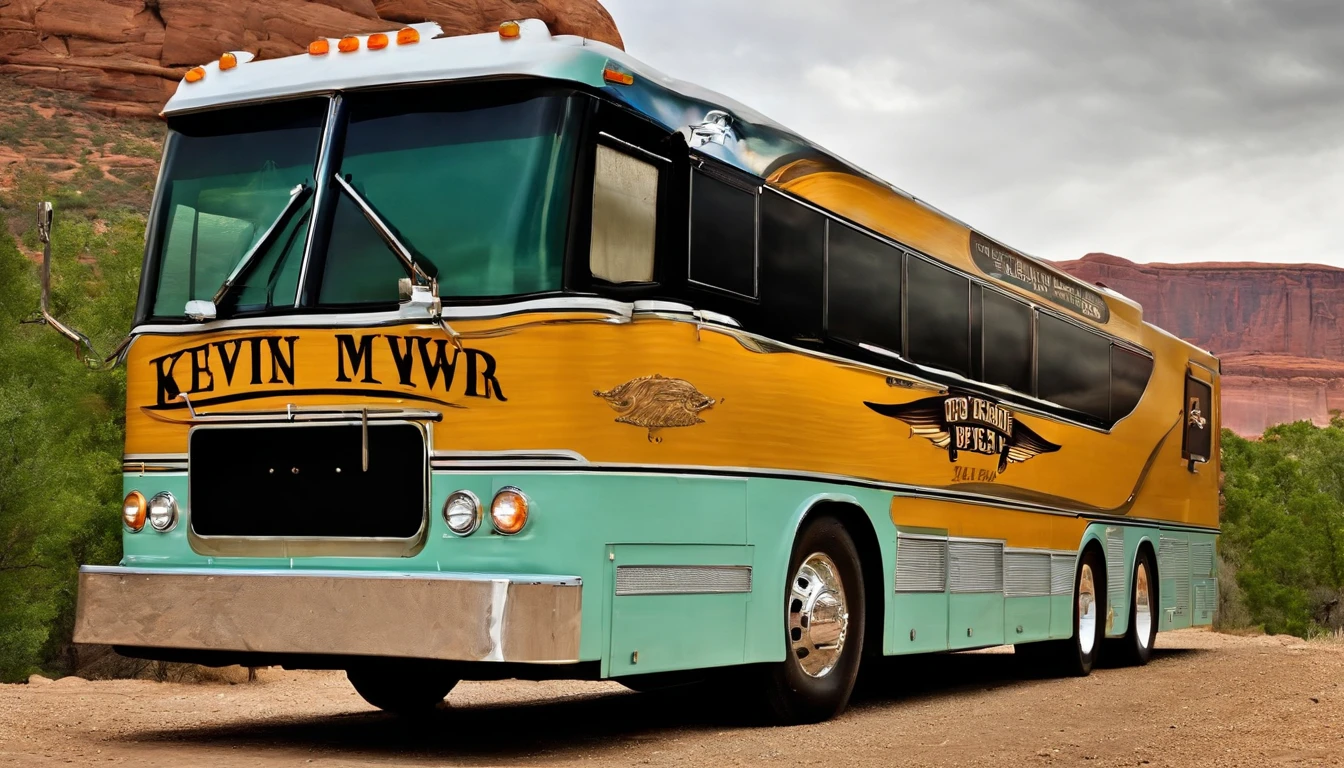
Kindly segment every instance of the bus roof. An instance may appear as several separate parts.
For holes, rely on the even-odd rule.
[[[354,88],[500,77],[534,77],[568,81],[598,89],[670,131],[681,132],[693,150],[726,163],[853,222],[975,274],[981,274],[1034,301],[1058,307],[1121,336],[1138,337],[1143,323],[1140,305],[1121,294],[1074,278],[1049,262],[1028,256],[987,238],[960,221],[831,153],[739,102],[699,86],[668,77],[613,46],[571,35],[552,36],[543,21],[522,20],[515,39],[495,33],[444,37],[437,23],[412,24],[420,39],[413,44],[396,44],[397,32],[388,32],[389,44],[381,50],[368,50],[368,35],[356,36],[360,44],[354,52],[339,52],[337,39],[328,40],[329,52],[255,61],[249,52],[233,52],[238,65],[222,70],[218,61],[196,68],[201,77],[183,81],[163,109],[164,115]]]

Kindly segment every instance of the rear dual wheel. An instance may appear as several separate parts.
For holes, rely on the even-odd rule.
[[[1126,634],[1122,639],[1113,641],[1116,654],[1123,664],[1138,666],[1146,664],[1150,659],[1157,632],[1158,587],[1153,559],[1149,550],[1142,549],[1135,562],[1132,584],[1128,626]]]

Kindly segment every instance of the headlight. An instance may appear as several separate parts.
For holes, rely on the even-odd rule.
[[[138,491],[131,491],[125,498],[122,512],[124,525],[130,532],[139,532],[145,526],[147,502],[143,494]]]
[[[520,489],[511,486],[500,489],[492,500],[491,511],[492,524],[499,534],[512,535],[520,532],[527,523],[530,506],[530,502]]]
[[[161,492],[152,497],[148,503],[148,519],[150,526],[159,532],[166,532],[171,530],[175,527],[178,516],[178,507],[174,496],[168,492]]]
[[[446,501],[443,508],[443,516],[450,530],[462,537],[472,533],[478,528],[481,521],[482,511],[479,500],[474,493],[466,490],[460,490],[451,494]]]

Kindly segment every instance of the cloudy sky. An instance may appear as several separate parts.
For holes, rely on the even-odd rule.
[[[1336,0],[826,0],[603,0],[622,32],[628,51],[667,73],[728,94],[894,184],[1015,247],[1046,258],[1066,259],[1101,250],[1137,261],[1252,261],[1344,263],[1344,7]]]

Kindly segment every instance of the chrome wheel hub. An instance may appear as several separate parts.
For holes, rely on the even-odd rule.
[[[835,667],[843,652],[849,617],[843,585],[834,562],[825,554],[818,552],[807,557],[793,576],[788,605],[788,628],[791,650],[804,672],[814,678],[824,677]]]
[[[1091,654],[1095,644],[1098,613],[1096,590],[1093,573],[1090,565],[1084,564],[1081,569],[1079,580],[1077,613],[1078,619],[1078,640],[1082,654]]]
[[[1151,632],[1153,619],[1151,594],[1148,571],[1145,562],[1140,562],[1136,568],[1135,577],[1135,629],[1140,647],[1147,648],[1151,642],[1152,636]]]

